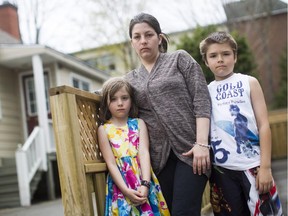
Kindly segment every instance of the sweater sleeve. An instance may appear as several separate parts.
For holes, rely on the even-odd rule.
[[[189,55],[186,51],[182,50],[180,50],[178,62],[178,67],[184,78],[189,92],[193,102],[194,112],[194,113],[197,119],[198,118],[203,117],[210,118],[211,112],[211,101],[208,89],[206,80],[202,70],[200,66],[195,60],[192,56]]]

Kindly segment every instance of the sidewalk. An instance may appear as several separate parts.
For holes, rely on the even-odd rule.
[[[35,204],[29,207],[21,207],[9,209],[0,209],[0,215],[3,216],[52,216],[50,215],[57,216],[64,216],[64,210],[62,204],[62,200],[60,199],[55,199],[57,200],[43,202],[41,203]],[[287,215],[287,159],[280,159],[282,160],[277,160],[272,162],[272,168],[273,176],[276,182],[278,190],[278,193],[282,203],[283,211],[284,215]],[[212,212],[204,215],[202,216],[213,216]]]
[[[287,199],[287,177],[287,158],[285,159],[278,160],[276,161],[272,161],[272,171],[274,179],[276,183],[278,194],[280,198],[282,205],[284,216],[287,216],[287,204],[288,206]]]
[[[0,209],[0,215],[3,216],[52,216],[50,215],[57,216],[64,216],[64,210],[62,204],[62,200],[60,199],[55,199],[57,200],[43,202],[41,203],[34,204],[28,207],[22,207],[6,209]]]

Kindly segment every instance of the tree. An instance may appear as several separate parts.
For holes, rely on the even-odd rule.
[[[206,79],[207,83],[209,83],[214,80],[214,76],[207,66],[205,64],[200,53],[199,48],[199,43],[212,32],[217,31],[217,27],[214,25],[210,25],[203,27],[197,26],[193,31],[192,36],[186,35],[183,36],[178,44],[176,45],[177,49],[183,49],[190,53],[193,57],[200,65],[202,69]],[[253,76],[256,76],[255,70],[256,66],[254,62],[254,58],[245,38],[241,36],[236,32],[232,32],[231,34],[237,42],[238,46],[237,62],[234,69],[234,72],[240,72],[244,74],[249,74]]]
[[[34,44],[40,44],[41,42],[41,35],[43,27],[49,16],[56,8],[56,4],[51,4],[50,0],[49,2],[42,0],[28,0],[24,1],[14,0],[14,4],[17,5],[19,14],[20,26],[20,27],[23,31],[22,32],[22,36],[23,38],[25,43]]]
[[[201,5],[198,1],[184,0],[180,2],[174,1],[165,2],[164,5],[162,0],[147,1],[135,0],[90,0],[88,1],[93,4],[88,8],[87,13],[91,14],[90,25],[90,34],[86,34],[86,38],[89,37],[94,41],[100,41],[102,42],[101,46],[106,46],[110,48],[112,44],[116,44],[114,54],[112,49],[109,50],[111,55],[120,60],[124,67],[121,66],[117,67],[116,73],[122,70],[127,72],[139,66],[139,60],[131,46],[129,37],[128,36],[128,27],[131,18],[140,12],[146,12],[155,16],[159,21],[163,32],[169,34],[181,25],[181,29],[193,28],[196,24],[217,23],[224,21],[223,9],[222,7],[221,0],[214,1],[208,0],[201,0]],[[176,17],[181,19],[181,22],[175,22],[178,24],[172,24]],[[161,20],[161,16],[162,14],[166,14],[165,18]],[[166,27],[164,23],[169,21],[171,21]],[[172,31],[168,29],[172,26],[174,26]],[[102,55],[109,55],[108,51]],[[161,10],[159,10],[159,5],[161,6]]]
[[[66,38],[72,39],[75,38],[70,36],[75,34],[75,32],[79,33],[79,28],[74,28],[82,26],[75,18],[76,17],[79,19],[83,16],[75,16],[75,14],[81,14],[82,5],[80,1],[52,0],[47,1],[45,0],[5,0],[14,5],[18,8],[19,25],[21,33],[22,40],[24,44],[44,44],[53,47],[53,44],[57,43],[57,40],[61,42],[61,46],[60,50],[63,49],[64,44],[68,41]],[[71,46],[71,40],[70,42],[70,48]]]
[[[213,75],[202,59],[202,57],[199,50],[199,43],[208,35],[213,32],[217,29],[215,25],[209,25],[206,27],[202,27],[198,26],[194,29],[193,34],[192,36],[186,35],[183,36],[180,40],[179,44],[176,45],[177,49],[183,49],[185,50],[192,55],[195,60],[199,63],[204,73],[207,83],[211,83],[210,82],[215,79]]]
[[[237,62],[234,69],[234,72],[246,74],[253,76],[257,78],[258,78],[258,75],[256,71],[257,67],[254,56],[248,44],[247,39],[243,36],[242,36],[236,31],[232,31],[231,34],[234,38],[236,41],[238,46],[237,57]]]
[[[276,95],[275,100],[275,108],[286,108],[287,106],[287,47],[285,48],[280,60],[280,77],[281,75],[279,86],[279,90]]]
[[[94,6],[90,8],[91,20],[93,34],[91,34],[91,38],[102,41],[102,46],[108,46],[112,44],[116,44],[118,46],[114,46],[115,51],[110,53],[115,53],[119,52],[119,56],[124,65],[124,70],[127,71],[137,66],[138,60],[135,56],[134,52],[130,44],[130,39],[128,35],[128,29],[129,23],[131,19],[136,13],[141,11],[145,8],[146,2],[139,0],[108,0],[90,0]],[[115,11],[115,7],[117,8]]]

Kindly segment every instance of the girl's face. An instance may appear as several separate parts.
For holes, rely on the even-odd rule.
[[[139,24],[135,24],[132,30],[132,36],[131,43],[136,52],[141,59],[147,61],[152,61],[156,59],[158,57],[159,53],[159,46],[161,43],[162,38],[155,32],[155,30],[146,23],[137,23]]]
[[[131,98],[125,87],[120,88],[115,94],[110,97],[110,100],[108,100],[108,105],[110,113],[111,111],[112,118],[127,118],[129,115],[130,110],[131,106]]]
[[[223,44],[219,44],[215,43],[210,45],[207,51],[206,58],[206,64],[214,74],[215,80],[221,80],[225,79],[233,74],[234,66],[237,60],[235,56],[234,55],[233,51],[229,44],[225,43]]]

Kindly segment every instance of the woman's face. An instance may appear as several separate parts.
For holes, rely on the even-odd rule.
[[[141,59],[141,60],[148,61],[152,61],[156,59],[159,54],[159,46],[161,43],[161,36],[157,35],[157,34],[153,28],[151,27],[146,23],[137,23],[139,24],[135,24],[132,30],[132,36],[131,43],[136,52]]]

